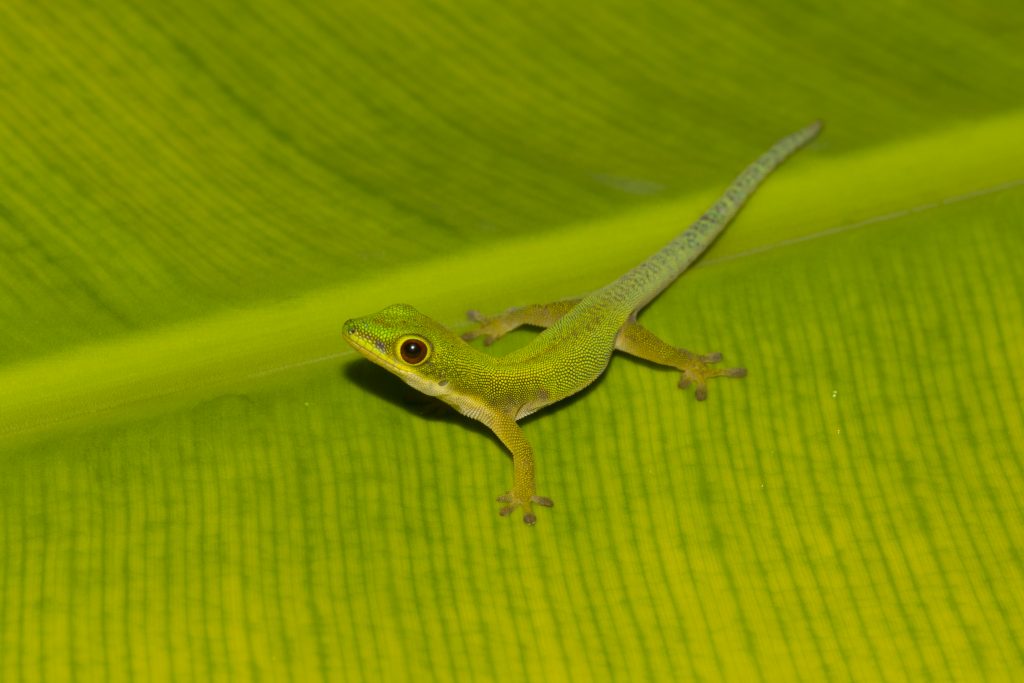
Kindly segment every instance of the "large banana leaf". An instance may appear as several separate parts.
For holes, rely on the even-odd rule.
[[[679,680],[1006,679],[1024,676],[1024,460],[1024,277],[1024,109],[1024,13],[1016,3],[636,3],[284,3],[13,2],[0,9],[0,680]],[[696,218],[734,173],[777,138],[819,116],[829,125],[823,138],[780,171],[704,261],[652,305],[642,320],[664,338],[750,369],[744,381],[715,381],[703,405],[677,389],[675,375],[622,357],[591,390],[524,423],[538,456],[540,490],[557,501],[533,529],[495,514],[512,467],[487,431],[433,406],[341,346],[340,322],[402,300],[458,328],[468,307],[489,310],[581,294],[618,276]],[[502,354],[529,337],[518,331],[494,347]]]

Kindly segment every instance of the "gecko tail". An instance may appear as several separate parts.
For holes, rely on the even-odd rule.
[[[714,204],[699,218],[667,245],[604,289],[627,294],[619,302],[622,308],[632,312],[642,308],[667,287],[707,250],[748,200],[773,171],[797,151],[815,139],[824,127],[824,120],[818,119],[810,124],[782,138],[741,172]]]

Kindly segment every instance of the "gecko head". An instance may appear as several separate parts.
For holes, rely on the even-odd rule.
[[[465,343],[444,327],[407,304],[394,304],[372,315],[351,319],[345,322],[343,328],[343,338],[364,357],[399,377],[419,390],[432,395],[442,393],[445,386],[445,358],[450,344]]]

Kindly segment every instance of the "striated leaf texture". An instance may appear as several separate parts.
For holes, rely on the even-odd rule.
[[[0,681],[632,680],[1016,680],[1024,676],[1024,276],[1024,50],[1024,10],[1016,3],[832,3],[478,2],[27,2],[0,4]],[[780,170],[702,262],[648,308],[642,321],[665,339],[750,369],[743,381],[715,380],[704,404],[676,388],[676,374],[621,357],[592,389],[523,423],[538,454],[539,491],[557,501],[532,528],[497,516],[493,497],[508,487],[512,466],[488,431],[434,406],[342,345],[341,321],[404,301],[461,331],[466,308],[488,311],[582,294],[620,275],[695,219],[740,169],[778,138],[818,117],[828,124],[824,137]],[[503,354],[530,338],[523,330],[492,347]]]

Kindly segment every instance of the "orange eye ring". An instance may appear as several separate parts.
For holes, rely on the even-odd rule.
[[[413,366],[418,366],[425,362],[431,354],[431,348],[428,342],[421,337],[415,336],[410,336],[401,338],[397,345],[398,356],[407,364]]]

